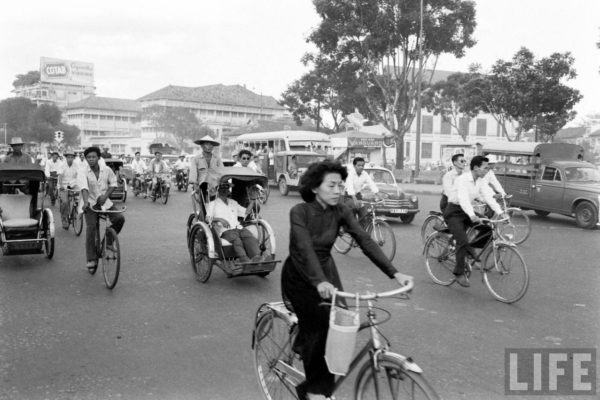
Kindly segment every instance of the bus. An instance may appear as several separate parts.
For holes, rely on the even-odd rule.
[[[328,134],[310,131],[300,131],[286,130],[280,131],[242,134],[235,139],[235,150],[249,149],[253,154],[268,153],[274,154],[283,151],[311,151],[320,154],[329,155],[331,152],[331,142]]]

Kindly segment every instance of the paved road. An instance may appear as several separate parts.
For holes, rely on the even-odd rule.
[[[206,285],[194,281],[185,242],[185,222],[192,206],[187,195],[175,193],[166,205],[133,198],[128,199],[127,223],[120,237],[123,250],[123,270],[117,287],[111,292],[104,287],[101,275],[91,276],[84,270],[84,238],[58,229],[56,256],[50,262],[42,256],[0,257],[0,399],[260,399],[253,371],[250,336],[254,312],[262,302],[280,299],[279,269],[266,278],[248,277],[229,279],[217,269]],[[531,272],[531,285],[524,299],[511,306],[494,301],[481,281],[473,278],[471,288],[436,286],[427,276],[422,262],[419,229],[425,215],[423,211],[411,225],[392,222],[399,246],[395,261],[399,269],[415,276],[417,288],[409,301],[382,303],[395,317],[382,328],[397,352],[413,356],[437,391],[446,399],[495,399],[504,397],[504,349],[508,347],[597,347],[600,329],[598,310],[600,231],[579,230],[569,218],[557,217],[541,218],[531,215],[534,230],[530,239],[521,247]],[[335,255],[347,289],[386,289],[394,287],[356,248],[345,256]],[[284,198],[274,193],[262,213],[277,231],[278,253],[282,259],[288,253],[288,209],[301,199],[295,192]],[[422,210],[435,209],[437,196],[420,196]],[[337,397],[350,399],[350,383]]]

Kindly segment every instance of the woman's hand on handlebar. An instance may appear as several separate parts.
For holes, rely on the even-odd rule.
[[[411,282],[413,282],[414,278],[411,276],[398,272],[394,274],[394,277],[396,280],[400,285],[400,286],[404,286],[410,283]]]
[[[335,287],[329,282],[324,281],[326,282],[320,282],[317,286],[317,292],[318,290],[320,296],[324,299],[328,299],[332,297],[335,290]]]

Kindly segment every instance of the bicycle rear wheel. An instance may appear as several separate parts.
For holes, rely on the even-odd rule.
[[[270,400],[297,399],[296,386],[303,377],[293,375],[292,371],[302,374],[303,368],[298,356],[292,351],[292,345],[295,337],[296,327],[290,324],[275,312],[269,311],[258,320],[255,330],[254,355],[254,361],[258,382],[265,399]]]
[[[345,254],[349,252],[353,245],[353,239],[349,233],[345,232],[343,228],[340,228],[338,235],[334,244],[334,249],[341,254]]]
[[[105,283],[108,289],[112,289],[115,287],[118,280],[120,269],[120,248],[117,233],[112,227],[106,227],[105,235],[102,241],[102,254],[101,261]],[[112,242],[112,246],[108,244]]]
[[[434,232],[427,240],[424,249],[425,262],[428,273],[434,282],[441,285],[448,286],[454,282],[455,277],[453,272],[456,264],[456,256],[455,251],[450,242],[451,236],[445,233],[439,232]]]
[[[168,200],[169,196],[169,188],[165,186],[164,185],[161,191],[162,201],[163,204],[166,204]]]
[[[382,354],[379,360],[379,370],[375,370],[370,359],[366,362],[358,373],[355,386],[355,400],[420,399],[439,399],[439,397],[427,381],[421,374],[406,370],[398,359],[385,354]]]
[[[422,242],[425,243],[428,237],[435,232],[436,232],[436,228],[441,228],[439,227],[445,226],[445,221],[444,223],[443,217],[436,215],[429,215],[425,220],[422,226],[421,230],[421,234]]]
[[[525,294],[528,288],[529,280],[528,271],[524,259],[517,249],[509,245],[503,244],[499,244],[496,249],[488,252],[484,259],[482,266],[484,273],[484,281],[489,291],[497,300],[507,303],[512,303],[521,299]]]
[[[371,238],[379,245],[381,249],[389,260],[392,261],[395,255],[396,249],[396,241],[395,236],[392,229],[387,222],[378,220],[374,220],[370,234]]]
[[[74,231],[76,235],[76,236],[80,236],[82,232],[83,226],[83,213],[78,213],[76,207],[73,207],[72,212],[72,217],[71,215]]]
[[[529,236],[531,232],[531,224],[528,216],[519,208],[507,208],[506,212],[510,219],[505,223],[498,225],[498,231],[500,235],[504,240],[517,244],[523,243]]]

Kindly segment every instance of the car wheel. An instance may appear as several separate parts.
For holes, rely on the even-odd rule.
[[[404,214],[400,216],[401,221],[406,224],[410,224],[414,219],[416,214]]]
[[[575,210],[575,217],[577,225],[585,229],[591,229],[595,227],[598,221],[598,213],[595,207],[590,203],[585,201],[578,204]]]
[[[541,217],[545,217],[549,215],[550,213],[551,212],[540,210],[534,210],[536,214],[537,215]]]

